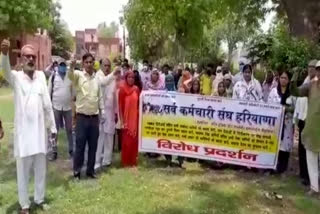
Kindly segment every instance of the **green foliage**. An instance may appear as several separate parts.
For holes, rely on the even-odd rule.
[[[166,1],[148,0],[131,0],[125,8],[124,19],[129,32],[129,44],[131,49],[132,57],[137,60],[145,58],[153,60],[168,56],[168,55],[177,60],[183,60],[187,55],[188,51],[192,52],[192,49],[200,47],[204,31],[204,27],[208,21],[212,0],[202,0],[196,1],[190,0],[178,1],[164,0]]]
[[[71,33],[68,29],[67,24],[59,20],[58,20],[53,23],[53,27],[49,32],[49,34],[52,40],[52,55],[55,55],[63,57],[65,59],[69,59],[70,55],[70,54],[74,48],[74,41]]]
[[[272,30],[266,34],[261,34],[256,37],[252,40],[248,46],[249,57],[255,61],[256,63],[259,62],[271,69],[278,70],[284,70],[282,69],[290,70],[295,67],[302,69],[306,67],[309,60],[320,57],[320,47],[312,42],[307,40],[293,37],[288,33],[287,27],[280,23]]]
[[[47,29],[51,27],[52,19],[53,19],[52,12],[51,14],[53,5],[52,0],[0,0],[0,34],[7,36],[14,35],[21,32],[34,32],[38,28],[45,28]]]
[[[220,42],[223,40],[227,42],[229,47],[229,56],[236,47],[237,43],[246,41],[259,25],[259,21],[263,18],[266,11],[264,5],[266,1],[244,0],[237,1],[233,0],[165,0],[161,1],[155,0],[130,0],[126,6],[124,12],[125,23],[129,32],[129,43],[131,50],[132,57],[137,60],[148,59],[152,61],[165,58],[170,61],[181,62],[199,60],[205,57],[211,59],[215,59],[219,58],[220,52]]]
[[[98,33],[99,37],[104,38],[111,38],[115,37],[116,33],[118,32],[119,28],[118,24],[114,23],[116,22],[111,22],[109,26],[104,22],[104,23],[99,24],[98,27]]]
[[[65,59],[69,59],[70,57],[70,53],[73,51],[74,47],[74,40],[72,35],[68,28],[67,24],[62,20],[60,18],[60,13],[61,5],[58,3],[54,3],[56,4],[53,4],[51,9],[51,13],[53,17],[52,23],[52,27],[49,30],[49,35],[52,40],[52,55],[56,55],[64,58]]]

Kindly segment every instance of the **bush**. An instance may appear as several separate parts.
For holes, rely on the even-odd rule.
[[[296,67],[302,69],[307,67],[308,62],[312,59],[316,59],[320,57],[320,49],[319,45],[307,40],[295,38],[290,35],[286,26],[282,24],[278,24],[272,31],[266,34],[261,34],[256,37],[252,39],[248,46],[248,56],[256,63],[260,63],[264,65],[269,69],[276,70],[291,70]]]

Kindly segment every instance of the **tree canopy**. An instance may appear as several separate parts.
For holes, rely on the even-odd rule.
[[[97,29],[98,31],[98,33],[99,37],[104,38],[111,38],[115,37],[117,32],[118,32],[119,28],[118,24],[114,23],[116,22],[112,22],[108,25],[107,26],[106,22],[102,22],[104,23],[99,24]]]
[[[258,29],[268,12],[273,11],[277,11],[277,16],[284,20],[288,27],[288,31],[292,36],[307,39],[318,43],[320,30],[320,16],[317,12],[320,8],[320,1],[316,0],[237,0],[165,0],[161,1],[153,0],[130,0],[124,9],[125,22],[129,32],[129,43],[133,59],[144,59],[142,58],[155,59],[165,57],[170,57],[182,62],[187,57],[197,55],[203,51],[204,41],[211,37],[211,40],[219,43],[222,41],[226,42],[228,46],[228,58],[230,62],[232,52],[240,42],[245,42],[258,33]]]
[[[236,43],[247,39],[248,34],[253,28],[258,26],[261,19],[263,19],[266,9],[259,4],[256,4],[254,0],[239,0],[241,1],[228,0],[224,1],[220,0],[199,0],[195,1],[191,0],[166,0],[162,1],[152,0],[130,0],[126,6],[124,12],[125,21],[129,32],[129,44],[131,48],[132,58],[137,59],[149,58],[150,60],[170,56],[178,61],[184,61],[186,57],[192,58],[193,54],[198,55],[202,55],[205,46],[204,41],[209,39],[218,45],[222,40],[226,40],[230,46],[230,50],[235,50]],[[251,5],[245,4],[249,2],[253,3]],[[211,48],[216,48],[220,45],[213,47]],[[228,33],[232,31],[232,34]]]
[[[37,28],[44,28],[48,29],[52,26],[52,22],[53,18],[52,10],[54,6],[52,0],[14,0],[6,1],[1,0],[0,3],[0,34],[6,36],[14,35],[21,32],[33,32],[37,30]]]

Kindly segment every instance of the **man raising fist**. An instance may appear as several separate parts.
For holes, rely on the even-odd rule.
[[[34,198],[35,204],[43,208],[45,206],[44,202],[46,177],[46,160],[47,144],[46,132],[48,128],[54,138],[56,134],[56,129],[52,107],[44,73],[41,71],[36,71],[36,51],[32,45],[26,45],[21,48],[22,66],[22,71],[18,72],[11,69],[8,55],[10,44],[9,40],[3,40],[1,44],[1,67],[4,73],[5,78],[13,88],[15,97],[14,142],[14,153],[16,160],[18,189],[19,201],[21,208],[21,214],[29,213],[30,203],[28,193],[28,186],[31,169],[34,172],[35,189]]]

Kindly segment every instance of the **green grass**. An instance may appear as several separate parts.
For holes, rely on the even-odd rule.
[[[164,159],[150,160],[140,156],[139,166],[137,170],[121,168],[119,162],[119,154],[115,154],[114,167],[99,173],[99,180],[93,181],[84,179],[79,182],[71,181],[71,164],[67,157],[65,132],[59,135],[60,140],[59,149],[62,153],[57,162],[49,164],[46,197],[51,209],[46,212],[33,209],[33,213],[68,214],[73,213],[82,214],[98,214],[102,213],[119,214],[236,214],[280,214],[284,213],[297,214],[319,214],[320,204],[318,199],[307,197],[305,193],[307,190],[300,185],[296,176],[290,174],[284,178],[231,170],[213,170],[201,166],[197,163],[185,163],[186,170],[175,168],[170,169],[166,168]],[[0,89],[0,116],[3,121],[6,134],[1,143],[0,158],[0,213],[17,213],[18,208],[15,163],[12,153],[13,109],[13,99],[9,89]],[[276,192],[283,195],[284,200],[269,200],[264,196],[264,191],[271,192]],[[32,196],[33,188],[30,184],[30,196]]]

